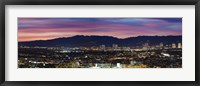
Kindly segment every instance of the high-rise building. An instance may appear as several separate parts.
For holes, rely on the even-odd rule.
[[[174,43],[172,43],[172,48],[176,48],[176,44]]]
[[[121,68],[121,64],[119,63],[117,63],[117,68]]]
[[[100,45],[100,49],[103,50],[107,49],[106,48],[106,46],[104,45]]]
[[[178,48],[182,48],[182,44],[180,43],[178,43]]]
[[[118,49],[118,45],[117,44],[113,44],[112,47],[114,49]]]
[[[147,44],[146,42],[143,47],[143,50],[148,50],[149,46],[148,42]]]
[[[163,48],[164,44],[162,43],[160,43],[160,48]]]

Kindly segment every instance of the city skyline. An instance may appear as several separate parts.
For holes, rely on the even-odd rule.
[[[178,35],[182,35],[182,18],[18,18],[18,41],[21,42],[26,41],[41,40],[45,40],[57,38],[62,37],[71,37],[77,35],[85,35],[89,36],[92,35],[107,36],[111,36],[123,39],[124,38],[142,36],[159,36]]]
[[[153,45],[149,45],[149,43],[144,43],[143,45],[135,47],[126,46],[126,47],[122,46],[118,46],[118,44],[111,44],[113,45],[108,47],[103,44],[99,46],[92,46],[88,47],[84,46],[78,47],[71,47],[57,46],[53,47],[53,46],[48,47],[42,46],[32,46],[22,45],[18,47],[18,57],[19,55],[18,62],[18,67],[21,68],[182,68],[182,43],[178,42],[178,43],[171,42],[171,45],[160,42],[159,44]]]

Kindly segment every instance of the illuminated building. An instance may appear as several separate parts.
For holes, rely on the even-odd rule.
[[[178,48],[182,48],[182,44],[180,43],[178,43]]]
[[[176,48],[176,44],[174,43],[172,43],[172,48]]]
[[[117,68],[121,68],[121,64],[119,63],[117,63]]]
[[[160,43],[160,48],[163,48],[164,44],[162,43]]]
[[[134,61],[130,61],[131,66],[132,65],[134,65],[138,62]]]
[[[101,50],[105,50],[106,46],[105,45],[101,45],[100,48]]]
[[[117,44],[113,44],[112,47],[114,50],[117,49],[118,49],[118,45]]]
[[[143,50],[148,50],[149,46],[148,42],[147,44],[146,42],[143,47]]]
[[[131,50],[130,47],[122,47],[123,51],[130,51]]]

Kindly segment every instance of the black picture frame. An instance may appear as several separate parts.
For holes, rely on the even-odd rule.
[[[200,27],[200,0],[1,0],[0,10],[0,21],[1,19],[0,28],[0,56],[1,54],[0,61],[0,84],[3,86],[96,86],[144,86],[199,86],[199,69],[200,56],[199,52],[200,46],[199,41],[200,35],[199,31]],[[195,81],[5,81],[5,54],[5,45],[6,47],[5,38],[6,40],[5,35],[6,34],[5,29],[5,16],[6,18],[5,11],[5,6],[8,5],[195,5]]]

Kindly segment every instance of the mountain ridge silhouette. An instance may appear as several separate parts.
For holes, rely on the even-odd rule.
[[[103,45],[108,46],[112,46],[112,44],[118,44],[120,46],[140,46],[144,44],[144,43],[148,43],[154,45],[161,43],[166,44],[177,43],[181,43],[182,41],[182,36],[178,35],[180,36],[141,36],[133,37],[123,38],[123,39],[115,37],[109,36],[101,36],[93,35],[89,36],[79,35],[75,35],[77,36],[67,37],[63,37],[47,40],[39,40],[24,42],[18,42],[19,46],[44,46],[48,47],[53,46],[61,46],[70,47],[74,47],[87,46],[85,47],[98,46]]]

